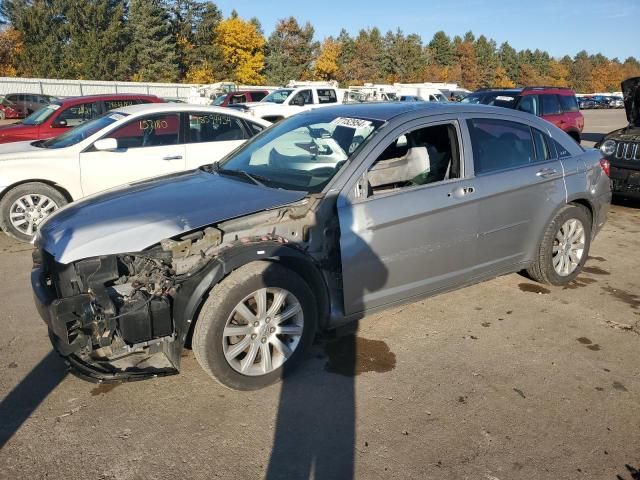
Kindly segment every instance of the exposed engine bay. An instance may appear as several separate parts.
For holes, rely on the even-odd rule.
[[[49,325],[55,347],[82,376],[105,381],[138,378],[176,373],[180,366],[180,356],[194,316],[193,299],[203,297],[200,292],[210,277],[216,281],[233,268],[231,258],[241,250],[256,258],[268,257],[263,247],[294,250],[320,265],[328,266],[327,259],[336,254],[326,250],[337,243],[324,241],[332,232],[317,219],[321,212],[319,195],[279,209],[261,212],[190,233],[176,239],[167,239],[143,252],[118,254],[85,259],[66,265],[55,262],[45,251],[35,250],[34,255],[35,273],[40,265],[43,288],[53,297],[48,308]]]

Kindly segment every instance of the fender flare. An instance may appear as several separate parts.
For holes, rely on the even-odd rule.
[[[176,298],[174,319],[176,323],[176,330],[182,343],[186,340],[192,329],[198,312],[209,291],[229,274],[244,265],[254,261],[277,261],[281,259],[287,259],[305,263],[307,267],[307,276],[312,275],[311,279],[305,278],[308,282],[312,280],[310,287],[314,293],[320,310],[318,319],[328,319],[330,301],[329,289],[317,263],[310,256],[300,249],[290,244],[285,244],[275,241],[259,241],[245,244],[236,245],[223,251],[203,269],[183,284],[183,288],[187,289],[187,293]]]

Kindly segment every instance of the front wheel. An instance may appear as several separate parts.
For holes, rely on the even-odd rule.
[[[530,277],[539,282],[554,285],[566,285],[575,279],[581,271],[587,258],[590,246],[592,221],[590,213],[584,206],[571,204],[561,209],[548,226],[546,230],[535,260],[531,267],[527,271]]]
[[[16,186],[5,194],[0,203],[0,226],[4,232],[20,241],[28,242],[32,240],[39,225],[52,213],[68,203],[66,198],[57,190],[49,185],[37,182],[31,182]]]
[[[316,328],[316,310],[312,292],[306,283],[296,273],[277,264],[265,261],[249,263],[236,270],[212,289],[200,312],[194,329],[192,345],[196,358],[204,370],[220,383],[228,388],[240,390],[255,390],[276,382],[299,362],[313,340]]]

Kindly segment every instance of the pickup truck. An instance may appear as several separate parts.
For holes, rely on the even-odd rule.
[[[342,94],[335,88],[331,86],[305,86],[296,88],[282,88],[272,92],[259,102],[251,102],[240,104],[231,104],[228,108],[235,108],[254,116],[272,122],[276,122],[300,112],[322,107],[326,106],[330,106],[342,103]]]

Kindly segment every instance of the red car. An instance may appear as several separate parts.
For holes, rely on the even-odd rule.
[[[255,102],[259,102],[270,93],[266,90],[247,90],[245,91],[236,91],[221,95],[213,101],[212,105],[216,106],[225,107],[232,104]]]
[[[161,103],[162,99],[151,95],[125,94],[115,94],[113,95],[104,95],[73,97],[55,101],[25,118],[22,122],[15,124],[0,127],[0,143],[44,139],[55,137],[84,122],[99,116],[112,109],[142,103]]]
[[[18,105],[3,97],[0,101],[0,120],[9,119],[17,119],[24,118],[24,110]]]
[[[462,103],[482,104],[499,106],[528,112],[540,117],[554,124],[580,143],[581,134],[584,127],[584,118],[579,109],[574,91],[568,88],[558,87],[528,87],[520,89],[481,89],[463,98]]]

